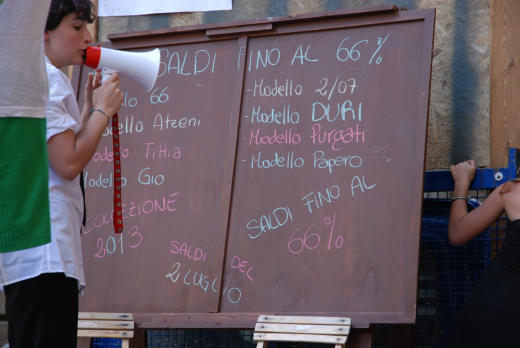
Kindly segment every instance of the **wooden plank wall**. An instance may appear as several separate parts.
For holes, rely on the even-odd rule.
[[[520,148],[520,15],[520,0],[490,0],[491,18],[491,33],[490,37],[491,45],[490,90],[490,125],[491,167],[498,167],[507,165],[508,155],[508,149],[512,147]]]

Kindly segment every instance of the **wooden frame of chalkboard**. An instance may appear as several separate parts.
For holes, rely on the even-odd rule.
[[[125,232],[117,236],[111,227],[112,177],[111,130],[107,128],[97,151],[86,169],[87,222],[82,240],[87,287],[80,299],[81,311],[133,312],[137,327],[145,329],[178,328],[253,328],[259,314],[351,316],[354,327],[367,327],[368,323],[414,323],[415,315],[424,170],[435,9],[403,11],[391,4],[373,7],[276,18],[109,35],[110,42],[100,44],[104,47],[133,51],[161,50],[161,66],[157,83],[148,94],[139,84],[123,78],[121,88],[126,98],[119,113],[120,122]],[[75,68],[72,80],[82,106],[84,81],[90,68]]]

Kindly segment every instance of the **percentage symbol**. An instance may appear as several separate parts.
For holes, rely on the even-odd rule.
[[[324,218],[325,223],[327,226],[331,224],[332,223],[329,241],[328,248],[329,251],[332,238],[335,221],[336,214],[335,212],[333,219],[332,221],[328,216]],[[342,236],[338,236],[336,239],[335,244],[336,248],[340,248],[342,246],[343,242],[343,238]],[[339,242],[339,246],[338,244]]]
[[[373,59],[379,51],[380,49],[383,45],[387,38],[388,38],[389,34],[388,33],[384,40],[383,41],[381,37],[378,37],[377,41],[378,47],[377,49],[372,56],[369,62],[370,65]],[[382,60],[381,56],[377,56],[379,57],[376,60],[376,64],[380,64],[380,63]]]

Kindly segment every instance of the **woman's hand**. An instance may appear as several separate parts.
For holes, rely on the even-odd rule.
[[[85,86],[85,105],[88,110],[94,109],[93,108],[93,101],[92,103],[93,97],[93,91],[99,87],[100,87],[102,83],[100,82],[102,81],[101,70],[96,70],[96,71],[95,75],[91,73],[88,74],[88,78],[87,82]]]
[[[463,162],[456,165],[450,165],[450,171],[455,182],[457,184],[467,185],[468,188],[470,183],[474,177],[476,172],[476,168],[474,160],[470,160]]]
[[[93,92],[92,100],[94,109],[99,109],[105,112],[107,116],[111,119],[114,114],[118,112],[121,107],[124,97],[122,93],[118,87],[121,81],[117,73],[113,73],[99,88],[96,88]]]

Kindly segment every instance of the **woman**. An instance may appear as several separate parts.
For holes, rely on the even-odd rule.
[[[478,281],[459,314],[450,332],[447,342],[446,348],[481,347],[492,347],[500,348],[520,346],[520,331],[518,327],[520,320],[520,184],[520,178],[503,184],[493,191],[479,207],[468,213],[466,204],[469,185],[475,174],[476,170],[474,161],[470,160],[449,168],[455,182],[448,228],[448,235],[451,245],[461,245],[467,242],[484,231],[505,212],[508,217],[506,237],[499,252]]]

